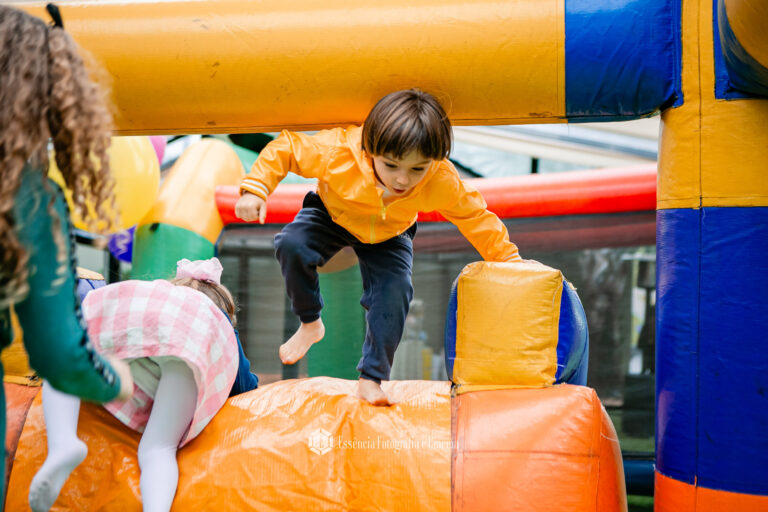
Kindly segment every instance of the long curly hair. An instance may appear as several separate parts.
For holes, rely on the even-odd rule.
[[[87,205],[94,209],[98,218],[107,220],[106,226],[91,219],[85,221],[90,230],[97,231],[113,225],[109,211],[115,212],[113,194],[114,184],[110,173],[107,152],[110,142],[112,119],[102,92],[89,78],[78,47],[63,28],[46,25],[43,21],[15,8],[0,5],[0,307],[23,298],[28,290],[27,251],[18,241],[13,214],[13,203],[26,162],[30,163],[31,172],[48,173],[48,140],[52,139],[56,162],[67,188],[71,191],[74,210],[83,219],[88,219]],[[53,235],[58,248],[59,276],[65,273],[66,245],[60,231],[60,219],[53,214]],[[47,209],[53,213],[52,200]]]

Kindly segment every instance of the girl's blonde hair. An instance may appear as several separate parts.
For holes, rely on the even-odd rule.
[[[63,28],[48,26],[43,21],[14,8],[0,5],[0,155],[0,297],[0,305],[21,299],[27,292],[27,250],[20,244],[16,234],[13,204],[25,164],[29,162],[36,172],[48,173],[48,139],[52,139],[57,164],[67,188],[71,191],[74,210],[84,219],[88,218],[86,205],[90,203],[100,219],[109,219],[108,210],[115,211],[114,205],[105,210],[106,201],[113,202],[113,182],[109,169],[107,150],[110,143],[111,117],[100,91],[88,76],[77,46]],[[53,214],[53,233],[58,249],[59,275],[66,271],[66,246],[60,231],[60,219]],[[88,221],[88,229],[99,230],[94,221]],[[47,209],[53,213],[52,202]]]
[[[188,277],[180,277],[169,280],[171,283],[178,286],[187,286],[203,293],[211,299],[217,307],[225,311],[234,326],[236,325],[236,306],[233,297],[227,288],[220,284],[209,281],[201,280]]]

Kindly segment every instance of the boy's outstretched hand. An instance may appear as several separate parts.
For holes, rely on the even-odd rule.
[[[266,201],[260,197],[245,191],[238,200],[235,206],[235,215],[239,218],[247,222],[258,220],[259,223],[263,224],[265,220],[267,211]]]

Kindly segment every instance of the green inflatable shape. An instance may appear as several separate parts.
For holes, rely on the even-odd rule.
[[[155,223],[137,227],[134,238],[131,274],[131,278],[144,280],[159,279],[169,279],[175,277],[177,262],[184,258],[192,260],[212,258],[215,254],[215,247],[210,241],[198,234],[183,228],[163,223]]]
[[[249,173],[254,163],[260,154],[253,151],[233,143],[223,138],[233,149],[239,158],[245,170],[245,174]],[[305,178],[293,173],[288,173],[281,181],[280,183],[293,184],[316,183],[317,180],[313,178]]]
[[[258,153],[242,147],[235,144],[230,143],[230,145],[233,149],[239,158],[244,168],[246,173],[248,173],[253,165],[253,164],[258,157]]]
[[[359,302],[362,295],[362,281],[358,264],[347,269],[332,273],[320,274],[319,279],[324,302],[324,306],[321,315],[326,331],[324,339],[312,346],[307,355],[308,376],[327,376],[348,379],[359,379],[359,374],[356,369],[362,354],[362,349],[365,333],[365,312]]]

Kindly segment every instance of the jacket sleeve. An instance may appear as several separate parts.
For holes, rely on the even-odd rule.
[[[266,200],[268,195],[272,193],[282,179],[286,176],[289,171],[306,178],[318,178],[324,169],[323,163],[327,157],[327,147],[324,143],[329,137],[330,130],[326,130],[313,135],[284,130],[276,139],[272,141],[262,150],[247,176],[241,181],[241,194],[245,191],[252,193]]]
[[[446,219],[458,227],[459,231],[464,235],[486,261],[520,261],[521,257],[515,244],[510,242],[507,228],[495,214],[487,210],[487,205],[481,194],[472,186],[464,182],[454,173],[445,173],[442,182],[440,195],[452,199],[448,205],[438,210]]]
[[[26,167],[14,206],[14,217],[19,241],[29,252],[29,294],[15,306],[24,334],[24,342],[32,368],[58,390],[97,402],[108,402],[116,397],[120,388],[120,379],[111,366],[93,349],[85,327],[75,289],[75,268],[73,258],[74,245],[70,233],[69,213],[61,192],[54,183],[44,187],[42,173]],[[58,270],[61,265],[57,260],[57,247],[52,232],[52,219],[47,207],[52,199],[54,213],[62,221],[58,231],[65,242],[66,256],[63,275]]]
[[[234,329],[235,336],[237,340],[239,356],[239,362],[237,374],[231,390],[229,396],[234,396],[258,388],[258,377],[254,374],[250,372],[250,362],[245,356],[237,329]]]

